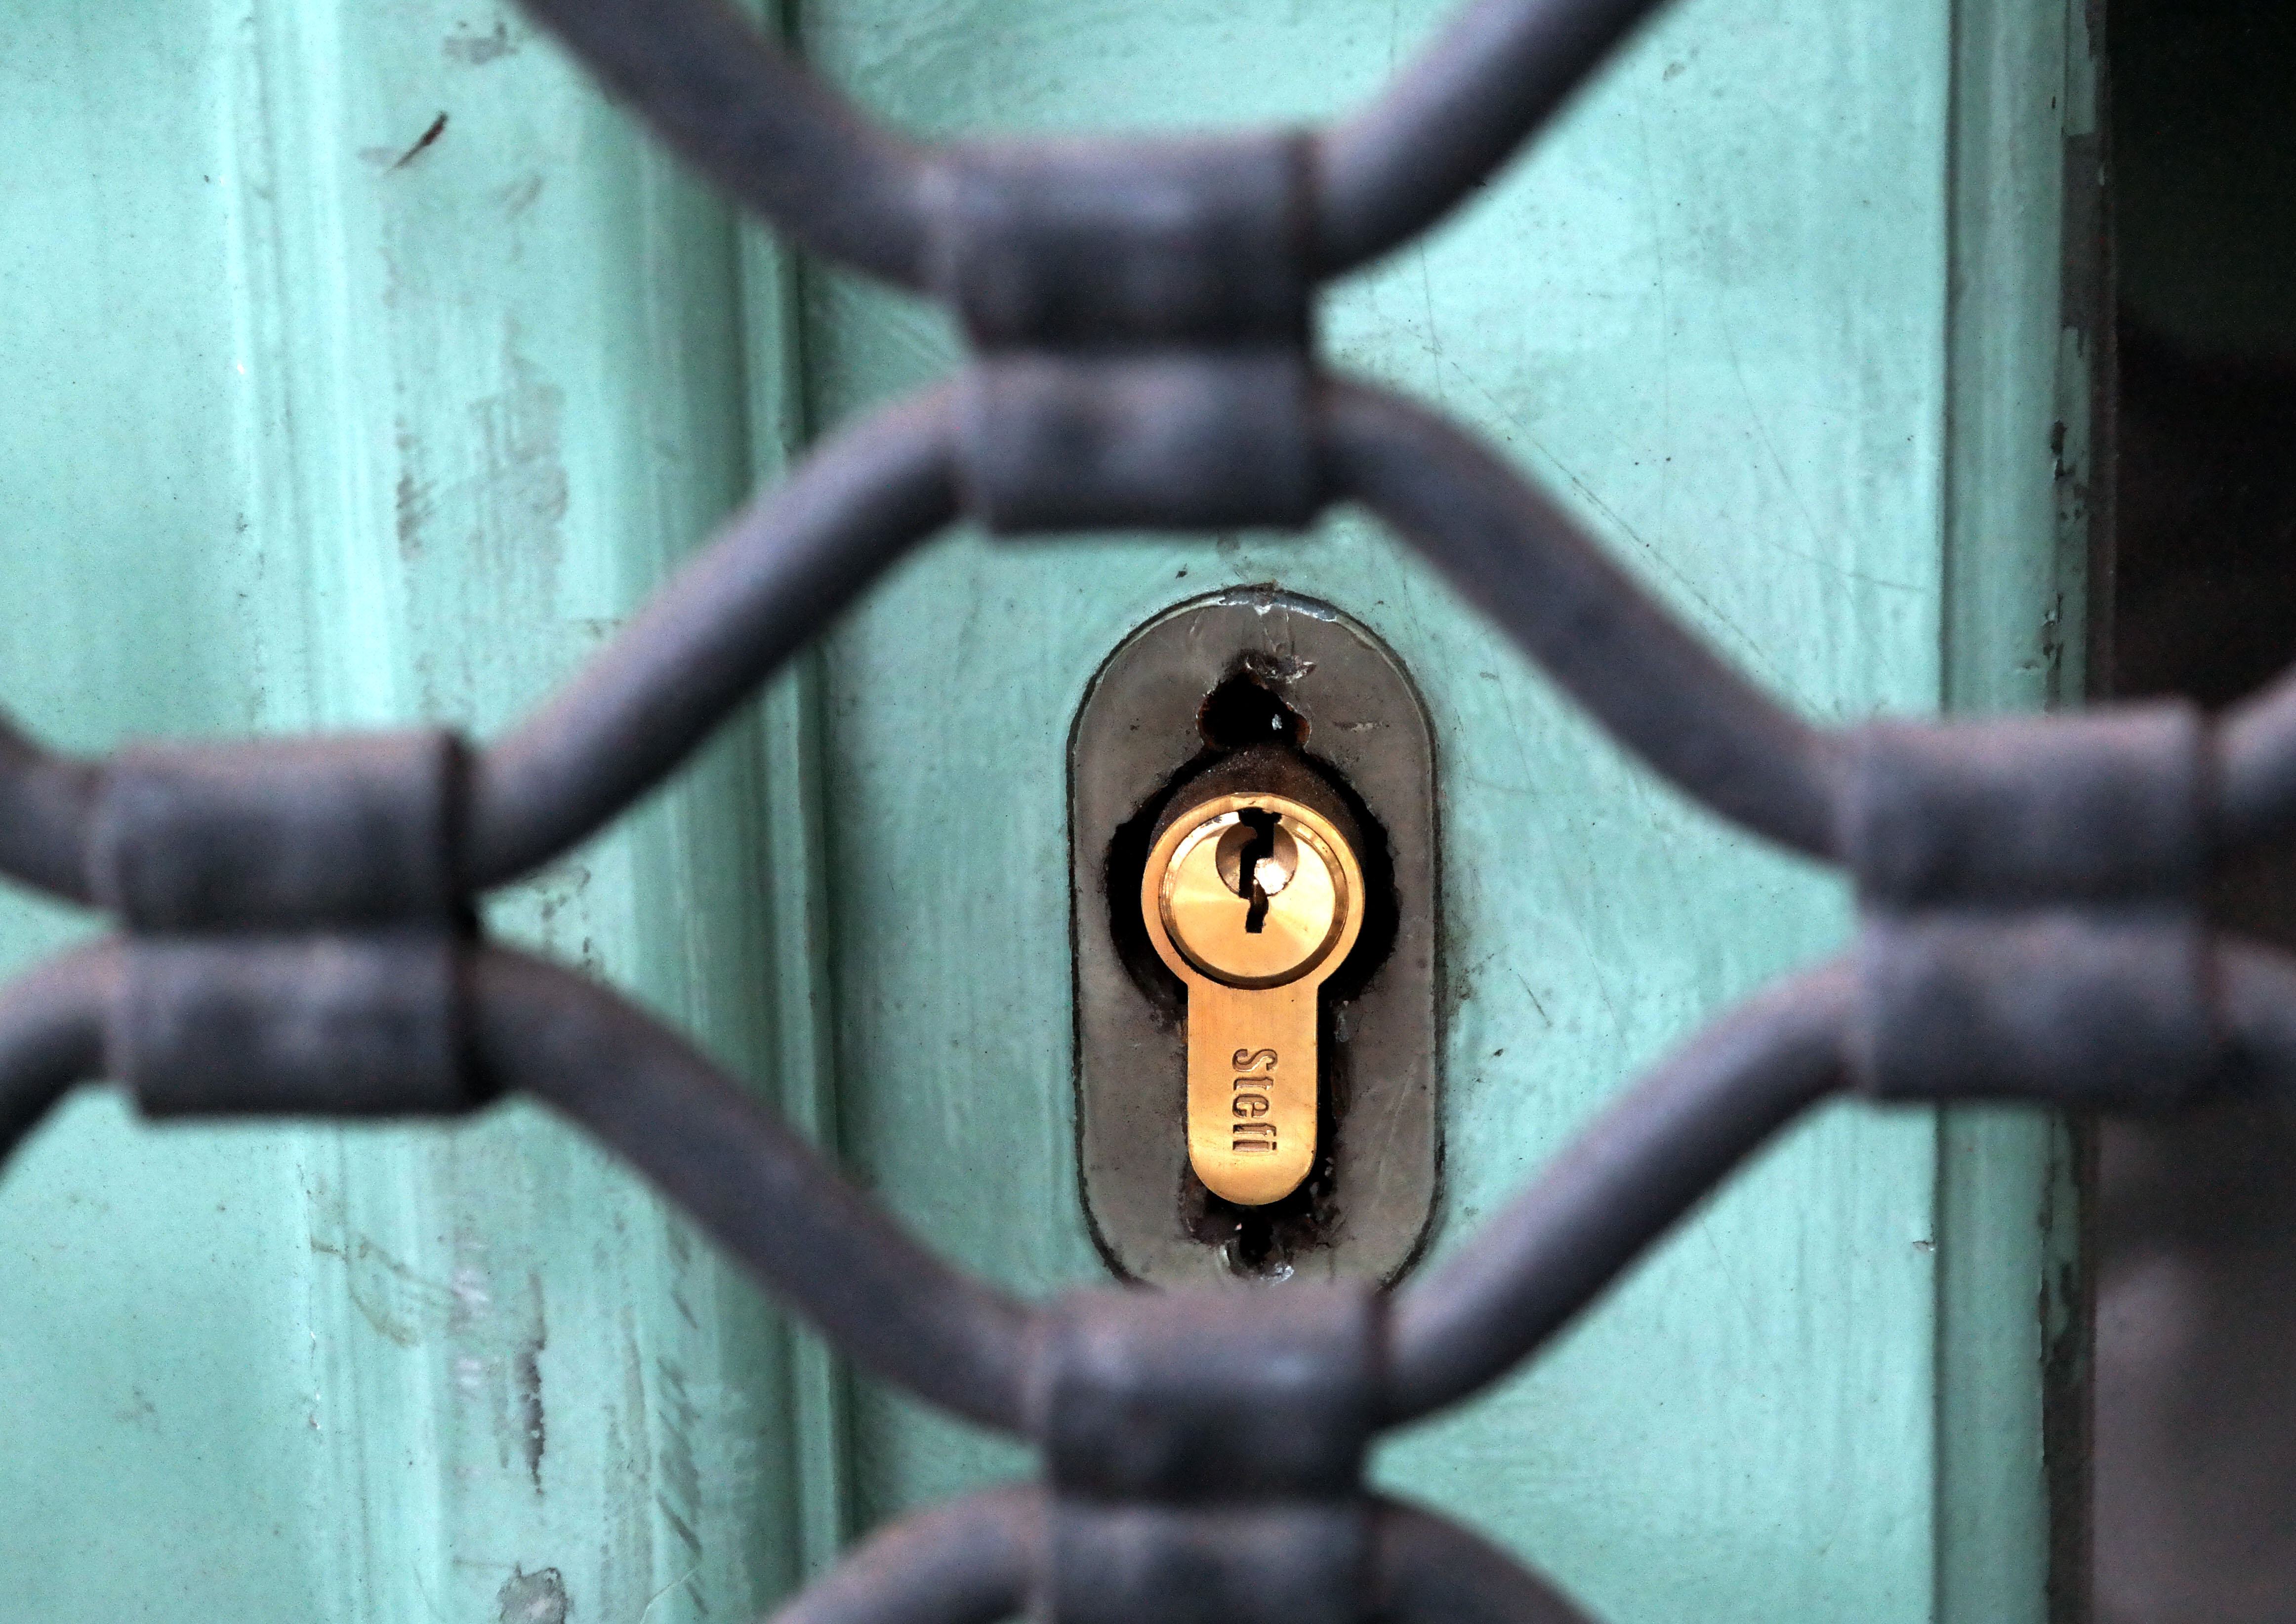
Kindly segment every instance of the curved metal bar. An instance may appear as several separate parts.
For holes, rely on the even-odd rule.
[[[2231,1090],[2296,1104],[2296,957],[2283,950],[2246,939],[2227,939],[2217,943],[2214,955],[2218,997],[2234,1058]]]
[[[0,1164],[60,1099],[76,1085],[103,1075],[103,1028],[118,972],[118,945],[108,939],[82,947],[43,964],[0,989]]]
[[[1357,383],[1329,383],[1324,418],[1328,461],[1338,492],[1361,501],[1408,537],[1463,592],[1514,638],[1620,742],[1710,809],[1786,846],[1824,859],[1836,855],[1834,745],[1830,738],[1774,703],[1657,606],[1558,506],[1462,431],[1408,401]]]
[[[1366,107],[1315,136],[1313,159],[1316,200],[1314,244],[1319,275],[1332,276],[1394,248],[1428,227],[1509,157],[1660,0],[1483,0],[1451,22],[1437,41]]]
[[[778,50],[721,0],[524,0],[525,6],[636,106],[664,137],[727,193],[763,214],[810,249],[896,283],[920,289],[926,275],[927,229],[922,201],[925,152],[886,131]]]
[[[1854,973],[1844,958],[1775,984],[1710,1028],[1612,1105],[1471,1242],[1400,1293],[1390,1310],[1389,1415],[1392,1422],[1408,1420],[1466,1397],[1533,1351],[1615,1281],[1636,1257],[1780,1128],[1839,1087]]]
[[[17,730],[4,716],[0,716],[0,873],[66,900],[86,904],[92,900],[86,872],[86,844],[100,769],[94,765],[51,753]]]
[[[1042,1541],[1043,1491],[1035,1486],[1015,1484],[977,1492],[893,1523],[861,1544],[822,1578],[767,1616],[772,1624],[996,1624],[1023,1611]]]
[[[2218,778],[2214,836],[2220,848],[2236,848],[2259,842],[2296,829],[2296,669],[2292,669],[2226,713],[2218,721]]]
[[[1450,1521],[1406,1504],[1382,1497],[1376,1502],[1374,1562],[1379,1616],[1403,1624],[1592,1624],[1588,1616],[1548,1582],[1488,1540]]]
[[[524,0],[525,6],[636,106],[671,144],[728,192],[817,251],[900,285],[923,291],[930,273],[930,151],[884,128],[780,51],[721,0]],[[1437,42],[1368,106],[1314,137],[1317,201],[1313,246],[1319,275],[1332,276],[1380,255],[1423,230],[1504,162],[1659,0],[1485,0],[1452,22]]]
[[[957,506],[947,387],[898,403],[823,445],[786,483],[762,496],[689,564],[568,685],[518,728],[484,750],[473,762],[463,879],[474,890],[501,883],[544,862],[597,829],[674,767],[756,685],[914,544],[951,521]]]
[[[492,1087],[531,1093],[600,1137],[691,1214],[767,1284],[814,1319],[849,1356],[931,1400],[993,1428],[1020,1430],[1028,1308],[948,1267],[842,1179],[792,1130],[678,1038],[606,989],[539,960],[498,948],[473,956],[474,1042],[480,1070]]]

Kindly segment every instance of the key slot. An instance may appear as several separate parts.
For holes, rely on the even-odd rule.
[[[1101,670],[1079,710],[1070,744],[1077,964],[1079,1174],[1093,1234],[1119,1274],[1155,1282],[1226,1275],[1391,1277],[1416,1251],[1434,1208],[1439,1040],[1431,733],[1413,687],[1390,652],[1344,614],[1287,595],[1255,587],[1222,594],[1175,609],[1135,633]],[[1332,811],[1353,828],[1366,898],[1356,948],[1332,970],[1312,1029],[1324,1073],[1314,1103],[1315,1161],[1298,1189],[1279,1202],[1255,1207],[1223,1201],[1190,1169],[1181,1120],[1186,1104],[1185,1000],[1179,980],[1156,956],[1142,916],[1139,889],[1152,840],[1174,805],[1226,788],[1242,761],[1282,773],[1281,787]],[[1259,833],[1238,821],[1233,867],[1260,880],[1267,913],[1232,883],[1223,887],[1266,932],[1281,892],[1282,828],[1271,854]]]

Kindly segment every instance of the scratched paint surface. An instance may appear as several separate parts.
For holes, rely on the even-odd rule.
[[[1090,673],[1126,631],[1168,604],[1223,584],[1269,581],[1336,602],[1399,650],[1438,724],[1448,947],[1447,1198],[1438,1246],[1456,1245],[1635,1071],[1757,984],[1839,947],[1849,918],[1840,884],[1722,828],[1627,762],[1437,580],[1358,518],[1339,517],[1306,543],[1246,533],[1209,545],[957,542],[917,559],[832,639],[825,662],[832,874],[841,895],[836,964],[845,1144],[898,1208],[980,1269],[1038,1289],[1100,1275],[1073,1193],[1062,779],[1066,731]],[[1570,500],[1620,557],[1756,678],[1821,722],[1940,703],[1946,565],[1964,529],[1948,508],[1953,8],[1939,0],[1696,0],[1676,8],[1519,168],[1444,231],[1338,291],[1323,325],[1337,361],[1441,405]],[[1933,1446],[1964,1389],[2030,1394],[2035,1259],[1998,1290],[1952,1292],[1936,1244],[1948,1172],[1931,1118],[1832,1112],[1791,1136],[1532,1374],[1388,1449],[1380,1475],[1495,1532],[1617,1620],[1931,1619],[1964,1556],[1933,1511],[1957,1492]],[[923,131],[1203,125],[1319,116],[1365,95],[1448,8],[1431,0],[1121,5],[1101,0],[807,0],[807,46],[873,105]],[[941,318],[843,278],[823,279],[806,314],[816,398],[832,419],[938,373],[952,352]],[[1986,703],[2036,703],[2017,683],[2046,601],[2008,562],[2052,559],[2046,407],[2002,431],[2015,518],[1968,578],[2017,631],[1963,652],[1993,679]],[[865,1390],[855,1415],[859,1502],[877,1516],[1014,1470],[1015,1457],[897,1398]],[[1973,1516],[1995,1561],[1973,1619],[2038,1617],[2037,1472],[2013,1472]],[[2029,1244],[2042,1151],[2013,1128],[1984,1172]],[[2046,65],[2062,12],[2015,5],[1963,25]],[[2056,326],[2004,303],[1993,346],[2051,373]],[[1936,1348],[1968,1336],[1993,1362],[1940,1366]],[[1997,1428],[1989,1448],[2025,1460],[2032,1442]]]
[[[775,270],[505,6],[426,0],[247,7],[26,0],[0,73],[0,356],[18,405],[0,421],[0,703],[59,742],[439,718],[491,731],[572,668],[799,431],[798,395],[827,423],[947,365],[941,320],[834,277],[808,280],[802,378],[783,352]],[[1747,988],[1841,942],[1848,914],[1836,884],[1720,830],[1624,761],[1424,571],[1347,517],[1305,542],[941,545],[837,628],[808,689],[786,690],[636,820],[503,903],[498,927],[627,986],[839,1138],[882,1198],[965,1260],[1024,1290],[1099,1277],[1075,1203],[1060,746],[1086,678],[1124,632],[1167,603],[1225,582],[1269,580],[1338,601],[1402,651],[1441,728],[1449,943],[1447,1195],[1439,1245],[1454,1245],[1631,1072]],[[145,1128],[100,1094],[63,1111],[0,1181],[0,1558],[11,1618],[662,1624],[747,1616],[853,1514],[862,1521],[1020,1468],[1018,1456],[861,1387],[840,1452],[840,1382],[650,1195],[574,1136],[528,1111],[454,1129]],[[2046,68],[2064,30],[2055,0],[1689,0],[1461,222],[1338,293],[1325,331],[1339,360],[1443,404],[1577,504],[1609,545],[1735,659],[1816,718],[2038,700],[2049,638],[2054,343],[2054,147],[2031,136],[2041,78],[2003,77],[1995,127],[1951,48]],[[1381,1473],[1518,1546],[1614,1620],[2036,1619],[2032,1224],[2045,1146],[2027,1128],[1833,1113],[1762,1162],[1542,1366],[1469,1414],[1398,1442]],[[873,103],[921,130],[1219,122],[1324,113],[1366,94],[1443,8],[1356,0],[808,0],[808,47]],[[1948,126],[1982,156],[1992,259],[1972,260],[1947,158]],[[0,968],[23,964],[79,927],[12,894],[0,902]],[[1948,274],[2003,292],[1948,319]]]
[[[15,716],[69,746],[98,750],[121,737],[444,718],[490,732],[561,678],[738,496],[748,478],[734,243],[723,212],[677,177],[511,9],[489,4],[109,5],[35,0],[15,10],[0,82],[0,353],[12,406],[0,419],[0,693]],[[522,1109],[457,1130],[146,1129],[101,1095],[63,1111],[0,1184],[0,1378],[19,1398],[0,1415],[0,1612],[12,1619],[669,1624],[744,1616],[784,1586],[791,1567],[780,1333],[751,1294],[652,1196],[570,1131]],[[755,752],[736,739],[636,821],[504,902],[503,929],[622,982],[753,1074],[763,1053]],[[12,969],[75,927],[11,895],[0,902],[0,955]]]

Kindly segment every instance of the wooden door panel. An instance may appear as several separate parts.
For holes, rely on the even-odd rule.
[[[10,198],[0,348],[14,386],[0,432],[1,704],[44,737],[94,752],[127,737],[363,726],[432,717],[491,734],[558,682],[739,497],[749,478],[735,242],[725,210],[654,150],[513,7],[439,4],[90,6],[44,0],[17,11],[0,102],[0,194]],[[528,1619],[739,1618],[787,1585],[794,1566],[781,1333],[756,1297],[647,1190],[586,1139],[525,1106],[454,1128],[148,1128],[94,1093],[50,1123],[0,1185],[0,1371],[25,1401],[0,1418],[4,1614],[29,1620]],[[761,1079],[772,1073],[755,735],[718,749],[640,816],[499,903],[496,928],[622,983]],[[12,970],[81,925],[10,895],[0,920]]]
[[[690,182],[510,6],[30,4],[0,76],[0,349],[19,405],[0,417],[0,705],[58,743],[441,718],[491,733],[562,678],[792,445],[954,363],[947,322],[907,299],[788,263]],[[1125,633],[1170,603],[1226,584],[1271,581],[1343,606],[1399,651],[1435,717],[1445,853],[1447,1159],[1437,1246],[1457,1244],[1639,1068],[1767,978],[1838,947],[1849,915],[1840,882],[1722,827],[1642,773],[1376,526],[1341,513],[1308,537],[939,542],[894,574],[662,798],[502,903],[493,925],[635,991],[826,1136],[886,1202],[964,1263],[1031,1292],[1105,1277],[1078,1206],[1070,1113],[1064,744],[1085,682]],[[25,1618],[725,1620],[763,1607],[863,1522],[1028,1465],[1023,1455],[845,1378],[603,1152],[526,1109],[449,1129],[150,1128],[94,1093],[48,1126],[0,1182],[0,1372],[24,1399],[0,1416],[0,1567]],[[2065,142],[2084,133],[2088,46],[2068,0],[1683,0],[1457,221],[1332,293],[1322,325],[1333,362],[1439,404],[1562,496],[1651,586],[1759,680],[1824,722],[1889,709],[2029,708],[2077,690],[2083,554],[2058,487],[2079,475],[2088,361],[2061,307]],[[1706,1209],[1546,1359],[1488,1398],[1393,1443],[1379,1473],[1521,1549],[1609,1619],[2038,1620],[2046,1603],[2043,1302],[2070,1229],[2052,1128],[2039,1118],[1833,1109],[1796,1133]],[[1359,101],[1439,22],[1436,0],[1233,0],[1142,8],[1092,0],[808,0],[803,48],[868,103],[918,132],[1206,125],[1322,116]],[[0,906],[0,958],[26,965],[85,924],[12,894]]]
[[[2028,279],[2056,261],[2046,232],[1956,259],[1957,209],[1997,208],[2021,148],[2062,145],[2049,109],[1963,99],[1954,32],[2061,85],[2069,42],[2062,9],[1704,0],[1676,8],[1461,218],[1333,293],[1322,324],[1336,363],[1442,405],[1561,494],[1642,578],[1740,664],[1815,718],[2041,703],[2045,603],[2079,567],[2056,532],[2048,486],[2057,332],[2053,296],[1956,310],[1955,275]],[[1624,759],[1513,650],[1374,524],[1343,513],[1305,541],[1249,533],[1202,543],[956,539],[919,557],[849,619],[823,653],[841,1143],[890,1202],[978,1269],[1036,1290],[1103,1275],[1079,1214],[1070,1131],[1062,776],[1069,722],[1095,666],[1136,624],[1202,590],[1266,580],[1336,603],[1395,645],[1422,685],[1439,728],[1449,997],[1443,1245],[1458,1243],[1640,1068],[1774,974],[1839,948],[1849,917],[1840,882],[1720,825]],[[1382,1475],[1501,1536],[1611,1618],[1927,1618],[1956,1596],[1988,1619],[2041,1603],[2038,1466],[1970,1485],[1989,1510],[1941,1527],[1939,1489],[1970,1456],[1962,1406],[2038,1417],[2038,1211],[2052,1168],[2046,1126],[1997,1119],[1944,1135],[1934,1113],[1824,1112],[1712,1204],[1554,1354],[1497,1395],[1392,1445]],[[1349,104],[1440,21],[1441,4],[1134,9],[1026,0],[809,0],[805,46],[873,109],[931,133],[1316,118]],[[805,331],[814,409],[831,422],[943,372],[956,354],[946,325],[905,299],[832,274],[813,283]],[[857,1496],[866,1519],[1017,1470],[1018,1457],[890,1394],[857,1397]],[[1984,1254],[1956,1204],[1974,1189],[2029,1214]],[[1946,162],[1950,129],[1990,116],[1988,141],[1965,177]],[[1990,615],[1983,644],[1948,636],[1952,611]],[[1964,1596],[1963,1562],[1989,1563],[1986,1587]],[[1980,393],[1993,414],[1956,422]]]

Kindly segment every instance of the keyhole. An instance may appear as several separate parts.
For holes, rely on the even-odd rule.
[[[1255,935],[1263,931],[1270,901],[1260,877],[1260,862],[1275,857],[1277,814],[1260,808],[1247,808],[1239,812],[1239,822],[1251,832],[1241,853],[1236,881],[1238,893],[1249,898],[1244,931]]]

